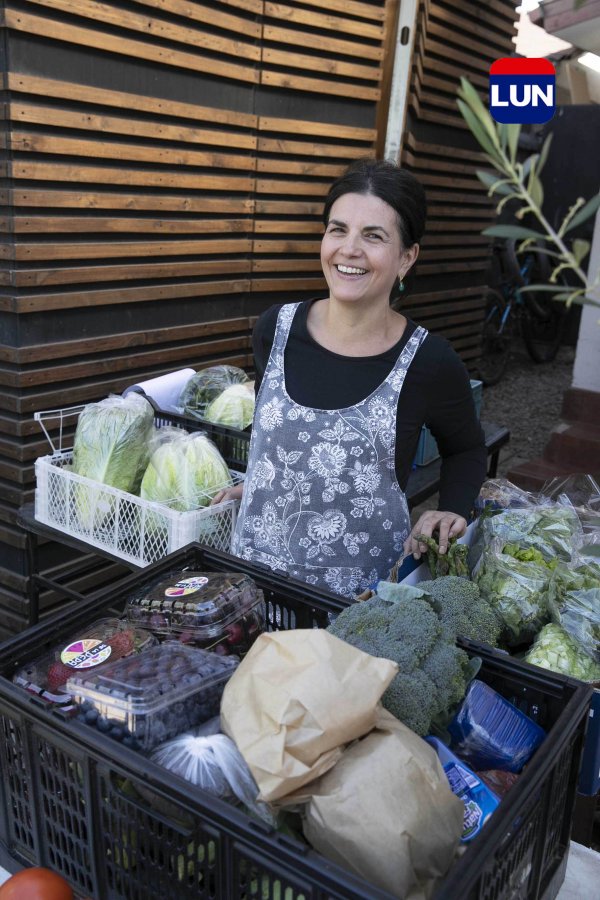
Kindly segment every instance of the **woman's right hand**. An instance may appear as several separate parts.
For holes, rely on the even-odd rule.
[[[243,482],[232,487],[218,491],[212,499],[210,506],[228,500],[241,500],[243,492]]]

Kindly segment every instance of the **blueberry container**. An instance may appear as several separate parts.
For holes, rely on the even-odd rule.
[[[227,656],[232,654],[242,657],[265,627],[266,620],[263,593],[248,575],[233,572],[227,573],[203,572],[186,570],[161,579],[149,588],[146,586],[129,598],[127,606],[127,616],[132,625],[148,628],[155,634],[168,637]]]
[[[82,721],[135,749],[146,751],[173,736],[200,724],[219,714],[221,698],[225,684],[239,663],[236,657],[221,657],[198,648],[188,647],[180,643],[167,641],[137,656],[123,659],[108,665],[98,672],[91,670],[75,674],[67,681],[67,688],[80,708],[80,717]]]
[[[104,668],[107,663],[138,653],[156,644],[158,639],[149,631],[131,624],[125,619],[107,617],[98,620],[70,635],[45,652],[24,664],[18,669],[13,678],[14,683],[51,704],[57,704],[66,707],[71,704],[71,696],[67,689],[67,682],[70,677],[80,672],[92,669],[96,672]]]

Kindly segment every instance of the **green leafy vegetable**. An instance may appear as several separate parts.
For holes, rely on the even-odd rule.
[[[125,397],[111,396],[100,402],[87,405],[79,416],[74,442],[72,471],[95,481],[132,493],[137,493],[150,453],[149,444],[153,429],[153,411],[146,399],[136,392]]]
[[[179,397],[179,406],[183,407],[185,414],[195,418],[204,418],[206,407],[228,387],[235,384],[243,384],[249,381],[247,374],[240,368],[228,365],[221,365],[204,368],[190,378]]]
[[[551,622],[542,629],[529,652],[525,657],[525,662],[588,682],[600,681],[600,666],[589,656],[584,652],[578,644],[561,626]]]
[[[232,485],[232,479],[224,459],[214,444],[203,433],[188,435],[184,432],[181,436],[161,445],[153,454],[142,481],[141,490],[141,497],[147,500],[161,502],[178,511],[188,511],[207,506],[217,491]]]
[[[240,429],[244,429],[252,423],[255,401],[253,391],[240,383],[227,388],[206,407],[204,418],[210,422]]]

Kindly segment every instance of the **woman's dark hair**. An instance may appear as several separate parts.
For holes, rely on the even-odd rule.
[[[323,213],[323,223],[327,226],[332,206],[337,199],[346,193],[369,194],[378,197],[394,209],[397,215],[400,235],[403,246],[406,250],[415,243],[420,243],[425,228],[426,214],[426,198],[424,189],[418,180],[408,171],[388,161],[365,158],[353,162],[346,171],[333,182],[326,198]]]

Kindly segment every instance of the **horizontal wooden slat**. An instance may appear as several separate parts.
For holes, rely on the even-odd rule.
[[[11,218],[11,228],[15,235],[27,233],[45,233],[57,235],[63,233],[76,232],[80,233],[91,232],[113,234],[122,232],[128,235],[134,233],[179,234],[235,233],[248,231],[253,228],[251,219],[169,219],[92,216],[53,216],[36,215],[24,216],[16,215]]]
[[[213,124],[250,129],[256,127],[257,119],[255,115],[222,108],[208,107],[150,96],[145,96],[117,90],[102,89],[72,82],[11,72],[8,75],[8,87],[10,91],[32,94],[38,97],[61,99],[94,105],[110,106],[120,110],[136,111],[176,118],[190,119]]]
[[[290,259],[288,260],[278,257],[275,259],[263,259],[257,258],[252,260],[252,273],[281,272],[288,272],[292,271],[305,272],[322,272],[322,267],[318,258],[308,259]]]
[[[10,146],[13,151],[77,156],[87,158],[143,162],[174,167],[189,166],[223,169],[229,168],[249,170],[254,169],[254,160],[249,156],[210,151],[186,150],[169,148],[162,145],[154,146],[131,144],[114,141],[85,139],[16,131],[11,134]]]
[[[95,0],[28,0],[36,5],[47,6],[52,9],[90,19],[96,24],[100,23],[111,27],[140,33],[147,37],[184,44],[219,54],[242,58],[255,62],[260,61],[260,47],[254,44],[243,42],[237,38],[233,39],[227,38],[195,28],[190,25],[184,26],[168,20],[110,6]],[[168,7],[167,12],[173,11]]]
[[[199,23],[222,29],[238,32],[251,39],[259,39],[261,32],[261,27],[259,23],[246,18],[219,11],[212,6],[206,6],[197,2],[188,2],[188,0],[133,0],[139,5],[174,14],[195,23]],[[258,13],[262,12],[262,0],[254,4],[253,12]]]
[[[158,301],[171,301],[182,298],[238,293],[249,290],[250,281],[247,277],[237,279],[168,284],[169,283],[146,286],[123,286],[119,288],[102,289],[90,288],[60,293],[51,292],[32,295],[22,294],[12,297],[0,298],[0,310],[18,313],[47,312],[63,309]]]
[[[320,158],[338,158],[349,160],[362,157],[368,154],[369,147],[354,146],[317,143],[313,141],[292,141],[281,138],[277,139],[259,137],[257,145],[258,153],[269,153],[278,154],[278,159],[285,155],[305,155]]]
[[[318,12],[312,12],[300,7],[294,7],[279,3],[269,2],[264,3],[264,15],[278,20],[319,29],[323,31],[332,31],[346,35],[355,35],[362,38],[368,38],[374,40],[383,40],[383,29],[381,25],[371,24],[363,22],[357,22],[353,19],[325,14]]]
[[[253,253],[260,253],[281,254],[298,253],[302,254],[315,253],[319,253],[320,241],[275,240],[255,240],[253,244]]]
[[[283,158],[259,158],[257,161],[257,173],[274,173],[289,174],[305,176],[326,177],[332,180],[342,173],[346,165],[324,163],[317,161],[309,161],[305,160],[299,161],[291,160]]]
[[[290,55],[289,51],[282,51],[266,47],[263,52],[263,63],[282,66],[295,69],[305,69],[315,72],[321,72],[337,76],[366,80],[379,81],[382,73],[381,68],[377,66],[366,66],[325,57],[324,58],[297,53]]]
[[[327,81],[320,79],[303,77],[294,72],[284,73],[262,69],[260,76],[260,83],[272,87],[279,87],[294,90],[301,90],[311,92],[347,96],[348,90],[352,90],[353,97],[376,101],[380,99],[381,93],[379,88],[364,87],[355,83],[336,81]]]
[[[306,221],[274,220],[254,220],[254,230],[256,234],[273,233],[282,233],[286,234],[303,233],[317,234],[321,236],[324,230],[322,222]]]
[[[289,291],[306,291],[313,290],[317,291],[326,289],[326,283],[323,277],[319,278],[313,278],[253,279],[251,283],[251,290],[255,293],[274,291],[282,292]]]
[[[283,180],[274,180],[257,178],[256,183],[256,190],[257,194],[279,194],[284,193],[288,194],[311,195],[316,195],[325,196],[329,188],[329,182],[325,184],[317,182],[300,182],[296,180],[285,181]]]
[[[50,243],[15,243],[14,248],[14,257],[15,261],[103,259],[124,257],[145,256],[152,258],[176,255],[199,255],[242,254],[249,253],[253,247],[250,239],[241,238],[227,239],[222,238],[217,240],[201,239],[194,241],[175,240],[167,242],[152,241],[86,242],[82,241],[71,243],[57,241]]]
[[[318,34],[273,26],[265,25],[263,29],[263,41],[286,44],[305,49],[314,49],[321,52],[325,51],[331,55],[336,54],[379,61],[383,59],[383,47],[335,38],[327,37],[322,34]]]
[[[100,192],[86,186],[85,190],[75,191],[54,189],[22,188],[14,188],[10,190],[8,199],[14,207],[79,208],[88,210],[109,209],[127,210],[132,212],[147,211],[159,211],[196,214],[200,213],[219,214],[226,213],[251,215],[254,211],[255,203],[254,199],[249,197],[210,197],[200,194],[196,196],[158,195],[154,194],[148,195],[126,193]]]
[[[27,14],[8,8],[5,12],[5,23],[8,28],[48,39],[63,41],[85,47],[161,64],[253,83],[258,83],[259,71],[248,66],[243,66],[229,62],[222,62],[214,58],[199,54],[169,49],[160,45],[154,45],[142,41],[123,38],[95,29],[70,25],[62,21],[52,21],[45,17]]]
[[[305,6],[314,6],[321,10],[325,9],[329,11],[342,13],[359,18],[371,19],[377,21],[383,21],[385,17],[385,11],[383,6],[377,6],[351,0],[301,0]]]
[[[104,135],[115,134],[181,142],[197,143],[203,145],[232,147],[250,150],[255,149],[257,141],[254,135],[247,133],[238,133],[231,131],[196,128],[189,126],[164,124],[156,121],[136,120],[130,115],[121,117],[70,110],[61,106],[39,105],[14,101],[9,104],[9,116],[12,121],[41,125],[51,125],[55,127],[96,131]]]
[[[152,171],[129,168],[103,167],[80,164],[37,162],[14,160],[12,167],[12,176],[17,179],[60,181],[64,182],[101,183],[145,186],[154,187],[202,190],[251,192],[254,187],[254,178],[242,176],[182,173],[178,171],[171,172],[163,170]]]
[[[143,278],[178,278],[206,276],[217,274],[244,273],[249,270],[249,261],[241,259],[225,260],[178,261],[165,263],[144,262],[119,265],[89,266],[75,266],[67,268],[19,269],[14,272],[14,282],[17,287],[42,287],[56,285],[92,283],[103,281],[125,281]]]
[[[371,143],[375,141],[377,135],[375,129],[324,123],[315,121],[273,117],[274,116],[259,116],[257,126],[258,130],[272,132],[279,134],[294,134],[307,135],[313,137],[329,137],[341,140],[363,141]]]

